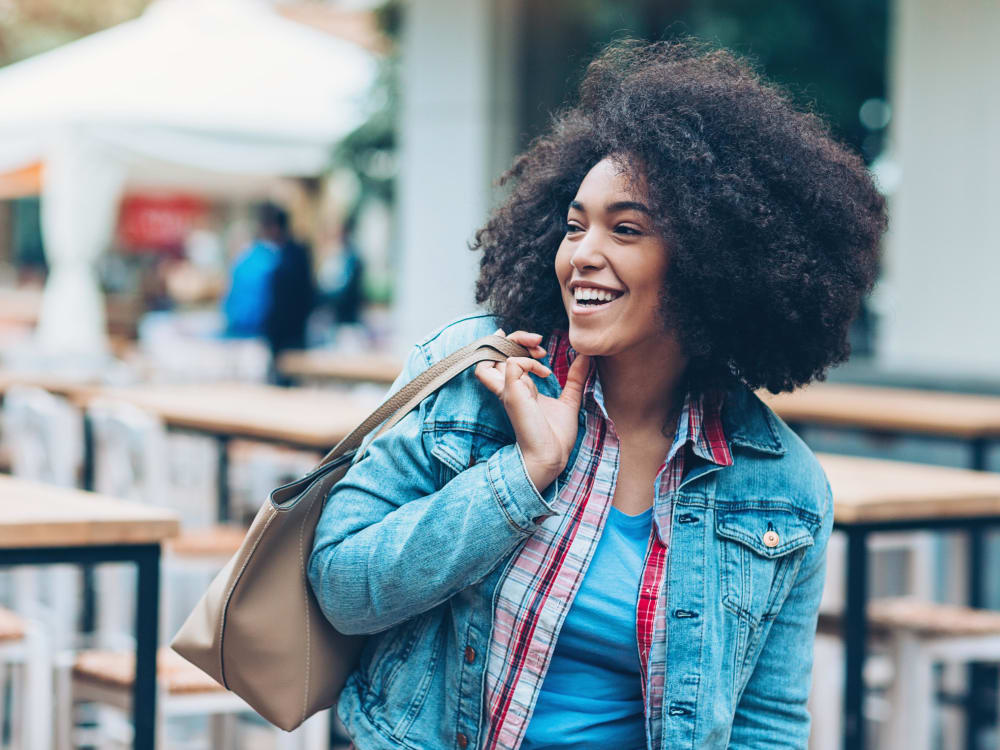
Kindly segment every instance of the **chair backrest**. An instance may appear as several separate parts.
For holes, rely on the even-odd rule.
[[[26,479],[67,487],[77,486],[83,457],[83,426],[81,413],[65,399],[38,388],[26,386],[11,386],[3,396],[3,441],[10,455],[13,475]],[[68,648],[74,641],[77,614],[80,610],[80,571],[74,566],[20,566],[0,581],[0,588],[7,589],[2,595],[17,611],[45,622],[55,648]]]
[[[3,404],[3,440],[11,457],[12,471],[15,476],[67,487],[77,485],[83,457],[83,438],[81,413],[67,400],[36,387],[18,385],[10,387],[5,394]]]
[[[107,399],[96,399],[87,407],[94,443],[94,489],[101,493],[124,499],[161,506],[168,505],[169,482],[167,433],[164,424],[157,416],[129,403]]]

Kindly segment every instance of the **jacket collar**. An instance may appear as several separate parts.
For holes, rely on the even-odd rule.
[[[731,446],[738,446],[773,455],[784,455],[786,451],[780,436],[776,417],[750,389],[745,386],[739,385],[728,391],[722,413],[724,429]]]

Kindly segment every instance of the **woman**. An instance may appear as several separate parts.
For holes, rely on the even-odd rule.
[[[341,632],[373,634],[340,699],[339,713],[359,748],[641,748],[806,747],[812,645],[833,511],[828,483],[811,452],[752,392],[792,390],[848,356],[847,329],[876,273],[878,240],[885,227],[884,205],[859,159],[836,144],[816,116],[794,110],[787,97],[730,54],[689,43],[621,44],[610,47],[589,66],[576,106],[564,112],[509,170],[515,189],[475,238],[482,257],[476,298],[491,311],[454,322],[415,346],[397,386],[460,346],[500,328],[532,355],[476,368],[453,381],[371,446],[333,492],[318,526],[309,573],[327,617]]]

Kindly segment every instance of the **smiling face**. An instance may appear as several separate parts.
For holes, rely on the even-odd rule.
[[[654,357],[664,350],[677,350],[672,338],[665,328],[659,311],[661,290],[668,263],[666,243],[655,229],[646,197],[644,180],[630,181],[619,160],[608,157],[596,164],[585,177],[568,209],[566,233],[556,255],[555,268],[569,322],[570,344],[579,353],[608,357],[630,352]]]

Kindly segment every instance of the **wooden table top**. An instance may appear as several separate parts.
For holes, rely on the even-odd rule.
[[[35,372],[4,370],[0,369],[0,396],[11,387],[17,385],[33,386],[61,396],[76,399],[85,397],[96,390],[99,386],[95,378],[78,378],[39,371]]]
[[[332,379],[356,382],[369,382],[390,385],[403,369],[403,362],[392,355],[371,353],[359,354],[347,354],[326,350],[300,350],[284,352],[278,359],[278,370],[287,376],[297,378]]]
[[[9,288],[5,287],[0,290],[0,322],[34,326],[37,322],[41,308],[43,292],[41,288]]]
[[[373,411],[378,404],[372,400],[335,392],[298,388],[288,388],[246,383],[208,383],[204,384],[147,385],[102,388],[90,395],[126,401],[156,414],[171,427],[188,428],[219,435],[281,442],[322,451],[330,449]],[[91,400],[89,396],[80,405]]]
[[[1000,474],[912,463],[827,454],[817,454],[833,489],[835,521],[845,524],[886,521],[915,520],[933,518],[969,518],[985,516],[1000,516]]]
[[[0,475],[0,549],[64,546],[81,546],[155,543],[177,535],[179,531],[179,521],[176,515],[167,509],[127,502],[80,490],[63,488]]]
[[[1000,438],[1000,397],[873,386],[817,383],[790,394],[760,394],[764,401],[785,421],[856,427],[867,429],[932,434],[969,439],[980,437]]]

